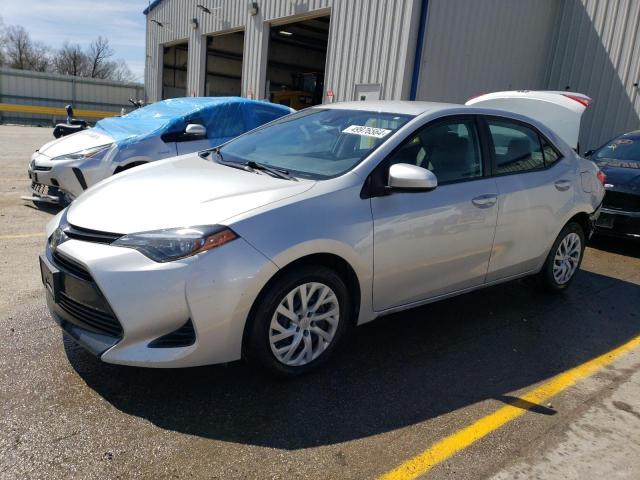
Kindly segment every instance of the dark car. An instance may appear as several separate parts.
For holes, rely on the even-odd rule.
[[[595,162],[606,175],[605,185],[606,191],[600,215],[596,225],[597,233],[630,238],[640,239],[640,130],[621,135],[608,142],[597,150],[587,153],[588,158]]]

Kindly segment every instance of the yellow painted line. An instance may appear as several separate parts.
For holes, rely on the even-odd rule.
[[[437,442],[421,453],[398,466],[380,477],[381,480],[403,480],[414,479],[427,473],[435,466],[478,441],[499,428],[523,415],[527,410],[513,406],[507,405],[449,436]],[[615,349],[562,373],[520,397],[524,401],[534,403],[541,403],[575,384],[580,380],[590,376],[603,367],[611,363],[626,353],[640,345],[640,335]]]
[[[41,106],[0,103],[0,111],[11,112],[40,114],[57,116],[58,117],[66,117],[66,111],[62,108]],[[101,118],[115,116],[119,115],[119,112],[113,112],[99,111],[76,109],[73,114],[79,118],[84,117]]]
[[[0,240],[4,240],[19,239],[28,238],[43,237],[46,235],[43,231],[38,233],[28,233],[24,234],[6,235],[0,235]]]

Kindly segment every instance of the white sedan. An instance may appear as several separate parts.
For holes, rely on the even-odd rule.
[[[31,195],[22,198],[38,203],[65,205],[71,202],[85,190],[104,179],[134,167],[158,160],[214,147],[254,128],[293,112],[289,107],[237,97],[189,97],[165,100],[138,109],[122,117],[113,117],[100,120],[94,127],[52,141],[44,145],[34,153],[29,164],[28,175],[31,180]]]

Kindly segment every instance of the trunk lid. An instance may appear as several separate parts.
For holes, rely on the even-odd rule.
[[[577,151],[581,117],[588,106],[592,101],[589,97],[583,94],[571,92],[547,91],[533,91],[524,90],[520,91],[512,91],[496,92],[483,95],[468,100],[465,105],[504,110],[526,116],[538,121],[553,131],[572,148]]]

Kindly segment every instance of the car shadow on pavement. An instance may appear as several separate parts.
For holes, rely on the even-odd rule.
[[[600,250],[621,255],[637,258],[640,258],[640,240],[629,239],[625,238],[608,237],[596,235],[589,242],[588,246]]]
[[[274,379],[241,363],[219,366],[172,370],[144,369],[103,364],[65,338],[68,359],[87,385],[122,412],[144,418],[161,428],[212,439],[285,449],[300,449],[358,439],[397,429],[440,416],[487,399],[495,399],[498,405],[509,403],[528,409],[534,414],[548,415],[554,413],[541,406],[524,404],[513,392],[553,376],[612,349],[640,333],[640,286],[583,270],[567,293],[555,296],[539,293],[526,281],[512,282],[383,318],[360,328],[345,350],[317,373],[288,381]]]
[[[54,216],[58,213],[64,208],[63,206],[48,204],[36,205],[32,202],[28,201],[24,201],[24,206],[31,209],[44,212],[50,214]]]

